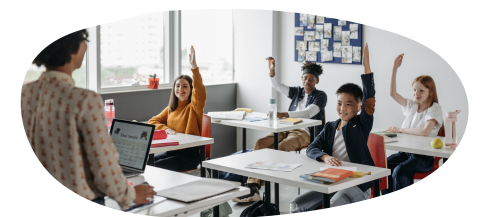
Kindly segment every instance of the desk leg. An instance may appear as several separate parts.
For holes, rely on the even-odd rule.
[[[206,177],[205,173],[205,169],[202,165],[203,161],[207,160],[206,159],[206,150],[205,145],[204,145],[200,147],[201,157],[200,167],[201,169],[201,177]]]
[[[243,153],[247,152],[246,151],[246,137],[247,139],[246,134],[246,128],[243,128]]]
[[[269,205],[271,202],[271,183],[269,181],[265,181],[265,200]]]
[[[315,132],[316,128],[314,127],[310,127],[310,142],[312,143],[314,141],[315,137]]]
[[[324,209],[326,208],[330,208],[330,194],[326,194],[324,192],[323,196],[323,200],[322,203],[324,204],[322,204]]]
[[[220,215],[219,210],[219,206],[215,206],[214,208],[213,206],[213,217],[219,217]],[[213,170],[212,168],[211,172],[212,170],[212,178],[218,179],[219,173],[218,175],[218,170]]]
[[[279,206],[279,183],[275,183],[275,204],[278,208]],[[279,146],[279,133],[274,133],[274,149],[277,150],[279,149],[278,144]],[[265,185],[266,187],[266,184]]]
[[[275,183],[275,204],[280,211],[279,200],[279,183]]]
[[[155,166],[155,159],[154,154],[149,154],[147,165],[154,166]]]
[[[379,197],[380,195],[380,179],[377,179],[373,181],[373,198]]]
[[[274,133],[274,149],[276,150],[280,149],[278,148],[279,142],[279,133]]]

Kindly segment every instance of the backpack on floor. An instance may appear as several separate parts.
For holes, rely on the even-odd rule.
[[[244,180],[248,178],[247,177],[231,173],[225,172],[220,171],[219,174],[219,178],[222,179],[232,181],[239,182],[242,184],[244,184]],[[236,152],[230,155],[235,155],[243,153],[242,150],[237,152]],[[251,152],[254,150],[252,149],[246,149],[246,152]]]
[[[240,216],[241,217],[250,217],[265,216],[280,215],[280,213],[278,209],[275,204],[272,203],[268,204],[265,200],[265,194],[263,194],[263,200],[259,200],[253,203],[248,207],[244,209]]]

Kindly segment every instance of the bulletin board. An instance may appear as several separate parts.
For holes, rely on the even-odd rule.
[[[364,48],[362,42],[362,24],[348,21],[330,18],[306,14],[295,13],[295,24],[294,33],[295,37],[294,44],[294,60],[299,62],[308,61],[315,61],[319,63],[330,63],[362,65],[362,52]],[[331,23],[331,34],[328,34],[328,30]],[[324,29],[323,38],[321,32],[321,25]],[[317,34],[317,28],[320,28],[320,34]],[[316,51],[318,43],[320,47],[318,52]],[[352,53],[352,57],[349,56],[349,48]],[[314,16],[314,21],[311,21],[311,16]],[[304,23],[304,16],[308,17]],[[301,46],[301,43],[305,43],[305,47]],[[322,46],[326,44],[327,41],[329,46]],[[353,30],[351,35],[351,25]],[[301,36],[301,30],[304,31]],[[340,39],[334,36],[340,36]],[[340,34],[338,29],[341,28]],[[314,37],[310,37],[313,33]],[[344,35],[344,43],[342,37]],[[337,31],[334,30],[337,26]],[[351,57],[352,61],[349,60]]]

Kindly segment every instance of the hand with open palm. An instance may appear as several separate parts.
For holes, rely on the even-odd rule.
[[[265,59],[268,61],[268,65],[270,72],[270,77],[274,77],[275,75],[275,59],[273,57],[269,57]]]
[[[191,46],[191,50],[190,51],[191,53],[189,55],[189,61],[191,65],[192,69],[198,68],[197,67],[195,54],[195,50],[193,46]]]

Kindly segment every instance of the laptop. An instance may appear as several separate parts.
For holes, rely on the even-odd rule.
[[[144,173],[148,158],[149,151],[151,146],[153,136],[155,129],[154,125],[128,121],[117,119],[113,119],[110,131],[110,135],[119,154],[119,164],[123,171],[125,177],[132,177]]]

